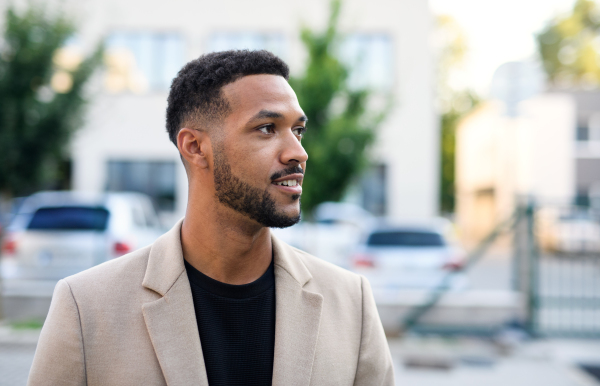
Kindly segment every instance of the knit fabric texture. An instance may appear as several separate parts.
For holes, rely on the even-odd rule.
[[[209,386],[266,386],[272,384],[275,332],[275,283],[273,262],[262,276],[254,282],[243,285],[230,285],[212,279],[185,262],[186,269],[190,283],[203,355],[206,368]]]

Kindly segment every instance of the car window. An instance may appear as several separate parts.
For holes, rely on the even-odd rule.
[[[37,209],[32,218],[28,226],[29,230],[87,230],[102,231],[106,229],[108,220],[109,213],[105,208],[101,207],[68,206],[69,207],[45,207]]]
[[[133,203],[132,208],[131,206],[133,220],[135,225],[139,228],[143,228],[147,227],[146,219],[144,215],[144,211],[143,210],[138,203]]]
[[[154,208],[151,202],[147,201],[149,202],[142,202],[142,208],[146,222],[146,225],[151,228],[155,228],[159,226],[158,221],[158,219]]]
[[[373,233],[368,237],[367,245],[372,246],[400,246],[423,247],[444,246],[445,242],[440,234],[432,232],[406,231],[383,231]]]

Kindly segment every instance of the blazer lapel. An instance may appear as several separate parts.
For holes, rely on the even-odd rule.
[[[321,294],[313,293],[303,289],[304,285],[313,277],[298,257],[293,249],[272,236],[275,265],[276,311],[275,343],[273,373],[273,386],[292,386],[309,385],[318,337],[323,298]]]
[[[199,336],[191,291],[184,265],[180,239],[180,232],[182,220],[168,232],[162,236],[152,245],[143,284],[147,288],[152,290],[163,296],[159,300],[143,304],[142,309],[149,335],[166,381],[169,386],[182,385],[196,385],[209,386]]]

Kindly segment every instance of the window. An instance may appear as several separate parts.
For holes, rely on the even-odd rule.
[[[579,126],[577,127],[576,136],[576,140],[579,141],[588,141],[589,139],[589,128],[585,126]]]
[[[367,244],[370,246],[395,246],[418,247],[437,247],[444,246],[445,242],[440,234],[431,232],[407,231],[384,231],[380,232],[372,233],[369,237]]]
[[[574,201],[574,205],[579,206],[585,207],[589,207],[590,205],[590,197],[587,190],[583,189],[578,189]]]
[[[378,216],[382,216],[386,214],[386,166],[382,164],[371,166],[361,178],[362,206],[371,213]]]
[[[173,211],[175,206],[175,162],[169,161],[108,161],[108,168],[107,191],[127,191],[140,192],[149,195],[158,209],[164,211]]]
[[[28,226],[29,230],[78,230],[101,231],[106,230],[109,213],[105,208],[99,207],[44,207],[38,209],[34,214]]]
[[[237,49],[259,50],[264,49],[269,51],[282,58],[286,58],[286,46],[285,39],[282,34],[274,33],[242,32],[237,33],[215,33],[210,37],[208,47],[209,52]]]
[[[184,64],[184,47],[183,40],[178,34],[170,33],[119,32],[111,35],[106,41],[107,53],[107,75],[105,81],[107,89],[112,92],[121,92],[126,91],[143,92],[149,89],[156,90],[165,90],[169,88],[172,80]]]
[[[349,80],[349,86],[354,89],[368,88],[373,90],[386,92],[391,89],[393,82],[393,53],[391,40],[387,35],[379,34],[353,34],[346,37],[342,43],[340,49],[340,56],[345,64],[350,68]]]

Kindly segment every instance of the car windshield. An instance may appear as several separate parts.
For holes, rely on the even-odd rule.
[[[28,229],[33,230],[81,230],[102,231],[106,229],[108,220],[109,213],[105,208],[99,207],[66,206],[64,207],[45,207],[37,209],[28,225]]]
[[[432,232],[412,231],[381,231],[370,234],[366,245],[373,246],[398,246],[421,247],[435,247],[444,246],[445,242],[440,234]]]

